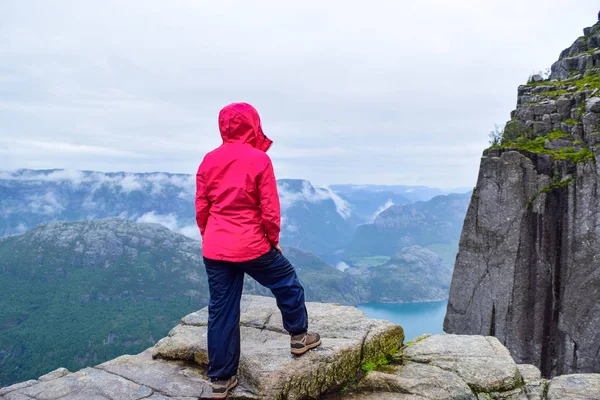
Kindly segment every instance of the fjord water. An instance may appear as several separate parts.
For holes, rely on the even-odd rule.
[[[375,303],[370,303],[359,305],[358,308],[366,314],[369,318],[386,320],[400,325],[404,328],[405,334],[406,342],[417,336],[427,333],[432,334],[438,334],[443,333],[443,322],[446,311],[447,301],[442,301],[438,302],[416,303],[397,304]]]

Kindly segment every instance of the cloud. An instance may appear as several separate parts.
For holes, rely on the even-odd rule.
[[[133,172],[164,171],[194,173],[204,154],[221,144],[216,121],[219,109],[229,102],[241,100],[253,103],[261,113],[264,130],[276,143],[270,152],[279,178],[291,177],[308,179],[319,187],[335,183],[358,183],[425,185],[440,187],[473,187],[482,151],[487,145],[487,133],[495,124],[507,121],[516,99],[516,89],[534,69],[544,69],[557,59],[559,52],[581,34],[581,28],[596,21],[597,1],[568,2],[556,0],[456,1],[426,0],[410,3],[379,0],[360,2],[327,1],[283,2],[260,0],[248,3],[231,0],[212,2],[141,0],[105,0],[100,4],[77,1],[43,2],[31,0],[4,0],[0,20],[0,139],[1,168],[59,168]]]
[[[129,193],[136,190],[140,190],[142,189],[142,185],[136,176],[128,174],[121,179],[118,185],[120,186],[122,192],[127,193]]]
[[[26,199],[28,202],[27,206],[30,211],[34,213],[43,215],[54,216],[64,210],[65,206],[60,203],[53,191],[49,191],[43,194],[39,194],[28,196]]]
[[[301,186],[298,190],[291,187],[289,182],[278,182],[278,190],[282,212],[284,212],[298,203],[306,202],[311,203],[317,203],[323,201],[333,201],[339,215],[345,219],[349,218],[351,214],[350,205],[344,200],[328,188],[315,188],[309,181],[294,181],[295,185],[300,182]]]
[[[192,200],[195,192],[195,177],[192,175],[169,175],[162,173],[155,173],[147,176],[146,180],[152,184],[151,194],[157,194],[162,193],[167,186],[174,186],[180,188],[181,192],[177,196],[187,200]]]
[[[286,210],[290,208],[295,204],[299,202],[307,202],[316,203],[321,201],[330,199],[330,197],[321,190],[317,190],[307,181],[300,181],[301,186],[299,190],[294,190],[288,182],[277,182],[280,203],[282,210]]]
[[[101,172],[83,171],[68,169],[66,170],[38,171],[32,170],[0,171],[0,179],[33,182],[61,182],[77,187],[83,184],[90,184],[92,193],[104,187],[116,192],[129,193],[138,190],[144,190],[153,195],[162,193],[168,186],[179,190],[177,197],[192,201],[195,189],[195,178],[191,175],[171,175],[163,173],[152,173],[143,175],[131,173],[115,173],[109,174]],[[93,206],[93,199],[85,199],[89,204]]]
[[[293,236],[295,234],[299,231],[299,227],[298,226],[293,224],[294,223],[288,223],[288,219],[284,212],[283,211],[281,218],[281,237],[284,238],[288,236],[289,235]]]
[[[173,214],[162,215],[155,212],[154,210],[150,212],[146,213],[136,219],[136,222],[147,223],[153,223],[160,224],[175,232],[177,232],[193,239],[200,240],[200,234],[197,226],[193,225],[181,225],[178,220],[177,216]]]
[[[341,261],[336,264],[336,268],[342,272],[351,267],[346,263],[342,261]]]
[[[388,199],[388,200],[385,204],[378,208],[378,209],[371,217],[369,222],[371,223],[384,211],[390,207],[394,205],[394,203],[392,199]]]
[[[22,223],[19,223],[17,227],[15,229],[15,233],[17,234],[21,234],[27,231],[28,229],[26,225]]]
[[[326,188],[331,198],[334,202],[336,207],[337,212],[345,219],[348,219],[351,215],[351,208],[349,203],[344,200],[338,195],[329,188]]]

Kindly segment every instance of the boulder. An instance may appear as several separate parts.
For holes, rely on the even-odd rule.
[[[9,386],[8,387],[0,388],[0,396],[4,396],[12,392],[15,392],[21,389],[23,389],[37,384],[39,382],[36,380],[30,380],[26,381]]]
[[[535,74],[531,76],[529,80],[529,83],[533,83],[540,82],[544,81],[544,78],[539,74]]]
[[[71,373],[70,371],[65,368],[59,368],[46,374],[38,378],[38,381],[48,381],[60,378],[67,375]]]
[[[549,150],[560,150],[566,148],[573,147],[573,141],[571,140],[561,139],[557,139],[553,140],[547,139],[544,144],[544,147]]]
[[[151,351],[148,350],[138,355],[132,356],[122,356],[98,366],[96,368],[150,388],[156,393],[160,393],[165,398],[195,398],[205,396],[209,396],[212,392],[206,376],[206,369],[195,364],[182,361],[174,361],[156,360],[152,358]],[[236,398],[257,398],[251,393],[246,389],[247,383],[242,381],[236,390]]]
[[[507,350],[496,338],[477,336],[437,335],[435,336],[423,336],[407,344],[391,365],[386,365],[367,373],[357,386],[357,392],[352,394],[344,393],[331,399],[384,399],[479,400],[544,400],[547,387],[546,381],[542,379],[540,370],[532,365],[516,365]]]
[[[116,399],[123,400],[136,400],[149,397],[153,394],[153,390],[146,386],[140,385],[116,375],[108,373],[104,371],[93,368],[87,368],[77,372],[60,378],[38,383],[25,388],[7,393],[3,396],[7,400],[33,399],[40,400],[52,400],[56,399],[73,400],[77,399],[96,400]]]
[[[600,98],[596,97],[595,97],[588,99],[586,103],[586,110],[589,112],[600,113]]]
[[[323,347],[298,358],[290,357],[288,335],[281,332],[281,320],[273,299],[249,296],[242,298],[242,364],[239,371],[240,384],[229,396],[229,400],[299,400],[303,399],[352,400],[565,400],[600,399],[600,374],[559,376],[548,383],[534,365],[516,365],[507,350],[496,338],[479,336],[441,335],[422,335],[399,349],[403,338],[402,328],[387,322],[368,319],[356,309],[332,304],[307,303],[312,328],[323,333]],[[180,325],[154,347],[136,355],[125,355],[96,366],[73,373],[61,368],[40,378],[0,389],[0,400],[192,400],[210,398],[212,391],[206,373],[205,339],[201,335],[206,332],[207,313],[204,309],[184,317]]]
[[[565,375],[554,378],[550,383],[548,389],[547,400],[560,400],[567,399],[590,400],[600,400],[600,374],[578,374],[576,375]]]
[[[398,393],[409,394],[415,396],[422,396],[427,399],[436,400],[456,399],[475,400],[476,397],[464,380],[463,380],[454,372],[443,369],[434,365],[412,362],[408,362],[404,365],[398,366],[388,369],[384,372],[375,371],[368,373],[366,377],[360,382],[359,389],[364,391],[390,393]]]
[[[508,391],[516,388],[522,378],[517,366],[507,349],[494,337],[451,335],[435,335],[407,347],[402,355],[405,360],[432,365],[447,371],[451,371],[460,377],[472,389],[476,392],[487,392]]]
[[[567,97],[568,96],[563,96],[556,100],[557,111],[561,116],[561,117],[566,119],[570,118],[571,109],[574,102],[573,98],[571,96]]]
[[[401,347],[404,337],[402,328],[389,322],[371,320],[355,308],[329,304],[307,303],[310,329],[322,334],[323,346],[299,358],[290,355],[289,336],[282,328],[281,316],[274,299],[256,296],[244,296],[242,304],[241,328],[242,338],[242,352],[239,375],[251,392],[260,394],[261,398],[272,399],[278,398],[291,399],[316,398],[326,392],[341,387],[348,381],[354,378],[364,363],[373,362],[395,354]],[[168,336],[157,343],[151,351],[154,358],[191,361],[205,366],[208,360],[206,342],[206,309],[183,317],[182,323],[170,332]]]

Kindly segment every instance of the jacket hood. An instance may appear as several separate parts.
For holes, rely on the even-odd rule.
[[[255,148],[266,152],[271,146],[273,141],[266,137],[262,130],[259,114],[253,106],[247,103],[232,103],[221,110],[219,114],[219,128],[224,144],[238,143],[249,144]]]

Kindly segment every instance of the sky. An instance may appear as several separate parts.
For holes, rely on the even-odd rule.
[[[482,152],[488,145],[488,134],[496,124],[505,124],[516,105],[517,88],[534,72],[546,70],[586,27],[597,21],[598,2],[589,0],[518,0],[326,1],[283,2],[279,1],[105,0],[98,2],[75,0],[1,0],[0,5],[0,170],[56,168],[105,171],[194,173],[204,154],[221,144],[216,118],[220,109],[231,102],[246,101],[258,108],[265,133],[276,142],[270,152],[278,178],[303,178],[317,185],[349,183],[424,185],[443,188],[474,187]]]

